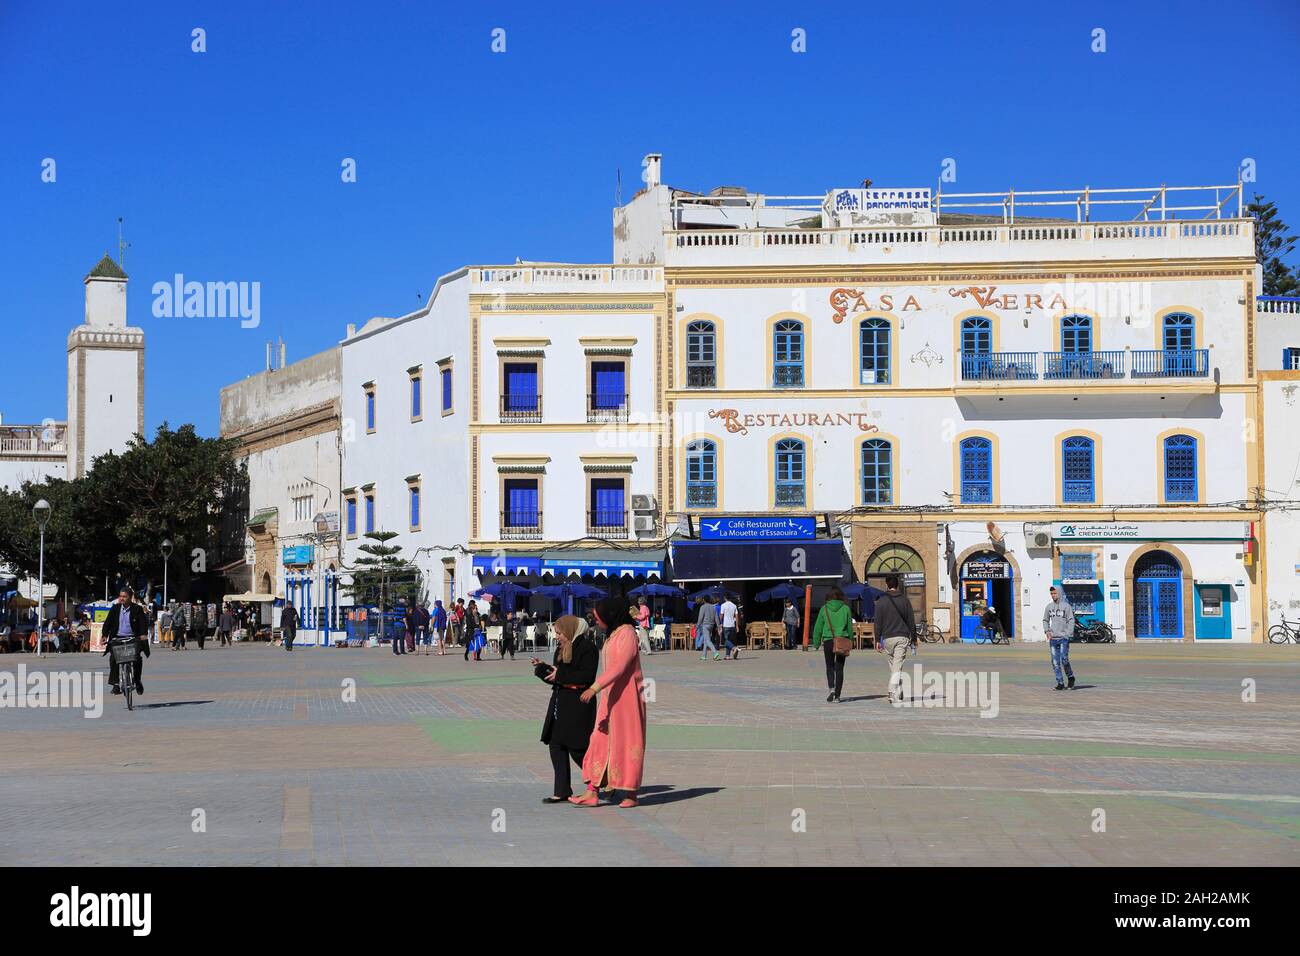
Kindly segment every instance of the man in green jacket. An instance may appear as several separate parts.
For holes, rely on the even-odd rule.
[[[852,619],[848,606],[844,603],[842,591],[833,586],[828,593],[827,600],[818,613],[812,635],[812,645],[821,647],[825,658],[827,682],[830,692],[826,702],[838,702],[841,696],[846,655],[834,653],[834,637],[852,638]]]

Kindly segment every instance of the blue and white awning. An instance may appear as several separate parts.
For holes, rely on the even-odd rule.
[[[473,556],[472,571],[482,578],[488,578],[512,575],[524,575],[541,573],[542,560],[538,555],[485,554]]]
[[[576,549],[572,551],[547,551],[542,555],[542,573],[565,577],[586,575],[610,578],[633,577],[658,578],[662,576],[665,551],[661,549],[623,552],[612,550]]]

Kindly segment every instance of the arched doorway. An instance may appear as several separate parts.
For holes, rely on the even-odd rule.
[[[265,594],[273,594],[271,579],[268,572],[263,572],[260,593]]]
[[[917,552],[905,544],[892,542],[876,549],[869,557],[864,568],[863,581],[884,591],[886,575],[898,574],[902,589],[912,606],[915,620],[919,622],[928,619],[926,615],[926,586],[924,562]]]
[[[1015,592],[1014,569],[1004,556],[993,551],[981,551],[969,556],[961,565],[961,640],[972,643],[985,608],[992,607],[1000,619],[1007,634],[1015,636]]]
[[[1182,639],[1184,630],[1182,589],[1182,567],[1177,558],[1165,551],[1155,550],[1142,555],[1134,566],[1133,589],[1134,636],[1139,639]]]

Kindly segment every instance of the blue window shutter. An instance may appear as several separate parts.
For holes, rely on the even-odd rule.
[[[421,386],[422,380],[418,376],[411,379],[412,390],[411,393],[411,417],[416,418],[421,417]]]
[[[521,411],[537,409],[538,386],[537,364],[510,363],[505,366],[506,382],[507,410]]]
[[[410,526],[417,527],[420,523],[420,495],[419,488],[412,486],[409,491],[410,505]]]
[[[441,369],[442,399],[442,409],[445,411],[452,409],[452,374],[451,369]]]
[[[621,362],[593,362],[592,367],[593,408],[621,408],[625,401],[626,390],[625,385],[625,364]]]
[[[356,524],[357,520],[356,501],[354,498],[349,498],[347,502],[347,534],[352,535],[356,534]]]
[[[375,398],[373,392],[366,392],[366,413],[367,429],[372,431],[375,427]]]

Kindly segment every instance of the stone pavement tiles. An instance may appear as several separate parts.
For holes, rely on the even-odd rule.
[[[98,720],[71,709],[0,708],[0,864],[327,865],[580,864],[594,853],[631,865],[1275,865],[1300,863],[1300,653],[1287,646],[1081,645],[1071,649],[1081,687],[1055,693],[1045,646],[925,646],[907,667],[998,676],[997,716],[981,717],[975,707],[889,705],[884,697],[887,668],[879,655],[859,650],[848,662],[843,703],[826,704],[821,654],[759,650],[735,662],[702,662],[692,653],[658,654],[643,661],[653,684],[643,806],[630,811],[542,805],[550,789],[550,761],[538,737],[549,690],[533,677],[527,660],[467,662],[458,655],[396,658],[387,650],[301,648],[291,655],[266,645],[155,653],[146,667],[146,693],[132,714],[110,696]],[[71,654],[48,658],[0,656],[0,670],[104,670],[103,657]],[[1255,701],[1243,701],[1243,681],[1254,682]]]

